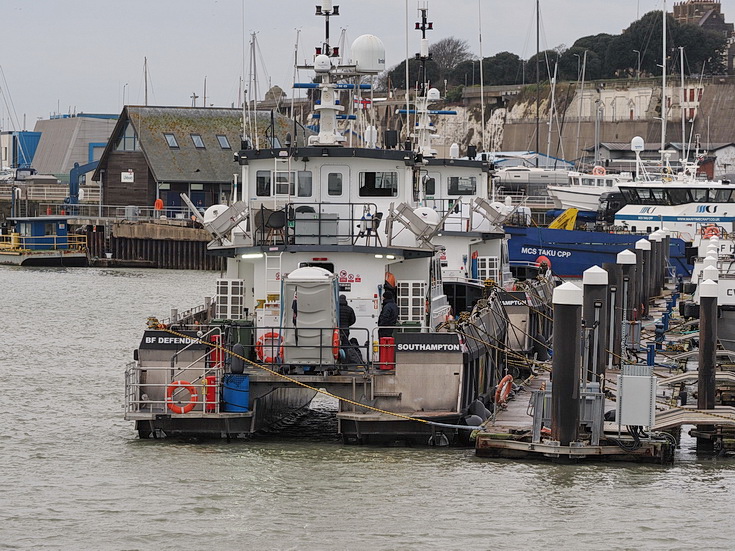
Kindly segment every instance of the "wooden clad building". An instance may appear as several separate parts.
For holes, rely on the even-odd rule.
[[[234,153],[240,149],[243,132],[243,117],[240,109],[211,108],[125,106],[92,178],[101,184],[104,205],[152,207],[159,197],[167,208],[176,208],[184,205],[179,194],[186,193],[197,206],[204,209],[214,204],[227,202],[231,193],[233,177],[240,169],[234,161]],[[304,129],[300,125],[294,132],[294,123],[285,117],[267,112],[258,112],[251,124],[258,134],[261,147],[279,147],[283,144],[287,133],[298,134],[298,139],[302,144]]]

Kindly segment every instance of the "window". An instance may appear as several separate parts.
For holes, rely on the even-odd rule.
[[[172,148],[179,148],[179,146],[174,134],[170,133],[165,133],[163,134],[169,147]]]
[[[397,285],[397,304],[399,312],[399,319],[403,322],[416,322],[423,323],[425,319],[426,289],[426,283],[423,281],[399,281]]]
[[[709,194],[713,195],[712,201],[714,202],[723,203],[730,202],[731,194],[731,190],[721,189],[716,190],[711,190]]]
[[[359,195],[362,197],[390,197],[397,196],[398,188],[398,172],[361,172],[359,176]]]
[[[329,173],[327,181],[328,195],[333,196],[338,196],[342,195],[343,186],[342,177],[342,173]]]
[[[299,171],[297,174],[297,193],[298,197],[312,197],[312,173],[309,171]]]
[[[275,195],[293,195],[295,192],[295,173],[291,172],[280,171],[275,173]]]
[[[53,223],[45,223],[44,226],[44,235],[46,236],[50,236],[55,235],[56,231],[55,230],[55,224]]]
[[[256,171],[256,196],[271,196],[271,171]]]
[[[201,135],[197,134],[190,134],[191,137],[195,147],[198,149],[205,149],[205,146],[203,141]]]
[[[708,189],[696,188],[691,188],[691,192],[694,202],[708,202]]]
[[[229,142],[227,136],[223,135],[216,135],[217,139],[221,148],[224,149],[231,149],[230,143]]]
[[[432,196],[436,194],[436,178],[434,177],[424,176],[424,193],[428,196]]]
[[[138,143],[137,136],[131,124],[127,123],[124,131],[117,146],[116,151],[138,151]]]
[[[678,205],[685,204],[691,202],[688,189],[678,188],[671,188],[667,190],[672,205]]]
[[[448,193],[451,195],[474,195],[476,192],[476,177],[449,177]]]

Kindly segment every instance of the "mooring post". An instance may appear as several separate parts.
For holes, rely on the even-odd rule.
[[[665,229],[667,228],[662,228],[663,240],[663,252],[664,256],[663,260],[664,270],[664,276],[663,285],[664,288],[669,275],[670,255],[670,251],[672,234],[671,230]]]
[[[651,243],[651,270],[650,274],[651,278],[651,292],[649,296],[656,297],[661,295],[662,267],[662,261],[663,257],[662,250],[662,236],[659,231],[655,231],[650,234],[648,238]]]
[[[641,284],[637,290],[637,306],[643,311],[639,312],[641,318],[648,313],[648,300],[650,296],[651,266],[651,242],[645,239],[641,239],[635,243],[635,253],[639,258],[639,269],[640,277],[638,278]]]
[[[614,366],[620,366],[621,349],[620,336],[622,320],[622,268],[616,263],[604,263],[603,268],[608,272],[609,292],[609,298],[608,302],[609,308],[608,343],[607,349],[608,353],[608,361],[607,366],[609,370]]]
[[[699,286],[700,314],[700,321],[698,387],[697,409],[713,410],[715,406],[715,393],[716,387],[715,376],[717,329],[718,301],[718,283],[708,278]],[[714,440],[699,436],[697,436],[697,452],[714,452]],[[697,425],[698,432],[706,432],[711,433],[715,430],[713,425]]]
[[[581,326],[581,314],[583,302],[583,291],[570,281],[554,289],[553,295],[554,317],[552,376],[552,408],[551,423],[552,439],[559,441],[561,446],[568,446],[572,442],[577,440],[579,420],[580,378],[581,357],[580,352]]]
[[[622,270],[622,304],[621,335],[621,350],[624,352],[630,341],[630,323],[633,319],[633,311],[637,303],[637,299],[635,283],[636,277],[636,269],[639,267],[637,255],[629,250],[624,250],[617,254],[617,261]]]
[[[593,266],[583,272],[583,317],[588,334],[590,344],[588,348],[585,377],[588,382],[600,382],[604,377],[607,360],[608,336],[608,272],[598,266]]]

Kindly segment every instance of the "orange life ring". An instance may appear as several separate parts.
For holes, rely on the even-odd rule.
[[[716,226],[707,226],[704,230],[704,238],[710,238],[714,236],[720,237],[720,229]]]
[[[187,381],[181,380],[177,380],[168,385],[166,392],[166,404],[168,408],[175,413],[182,414],[190,412],[195,406],[198,400],[198,395],[195,386]],[[173,393],[178,388],[185,388],[190,394],[190,401],[183,407],[178,405],[173,402]]]
[[[512,388],[513,379],[512,375],[509,374],[504,377],[497,386],[495,394],[495,404],[504,404],[507,400],[509,395]]]
[[[270,332],[261,336],[257,341],[255,349],[258,359],[266,363],[276,363],[278,360],[283,358],[283,346],[280,334],[276,332]],[[275,357],[265,356],[264,349],[264,341],[268,339],[278,340],[280,344],[279,350]]]
[[[592,170],[592,174],[596,176],[602,176],[606,175],[606,169],[602,166],[595,166]]]
[[[340,350],[340,332],[339,328],[335,328],[333,332],[333,348],[332,350],[334,359],[336,360],[339,358]]]

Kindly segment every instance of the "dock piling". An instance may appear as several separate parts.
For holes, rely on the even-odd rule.
[[[577,440],[580,417],[579,407],[580,393],[580,371],[581,363],[580,350],[581,328],[581,316],[583,301],[583,291],[571,282],[567,282],[556,288],[553,293],[554,321],[552,375],[552,385],[551,396],[552,404],[551,426],[552,438],[565,447]]]
[[[586,356],[586,370],[585,377],[587,381],[598,382],[603,379],[607,362],[608,336],[608,273],[598,266],[593,266],[583,272],[583,317],[586,327],[589,331],[589,344]]]
[[[718,283],[708,278],[699,287],[700,309],[700,328],[698,386],[698,392],[697,405],[698,409],[712,410],[715,406],[715,397],[716,383],[715,378],[718,304]],[[697,452],[710,452],[714,452],[714,440],[697,436]],[[713,433],[714,425],[697,425],[697,433]]]

